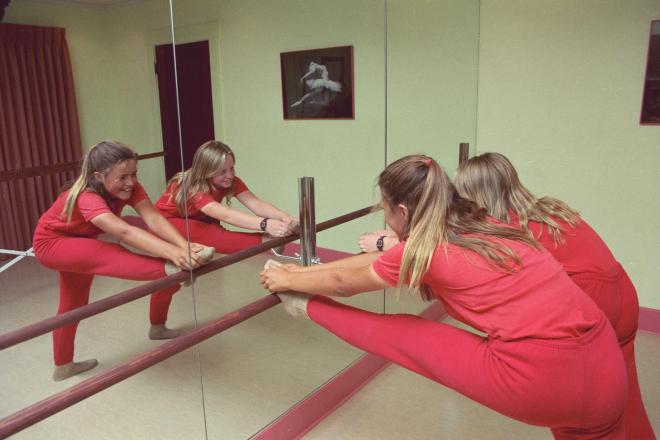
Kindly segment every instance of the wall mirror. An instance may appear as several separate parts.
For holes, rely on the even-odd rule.
[[[140,154],[165,151],[167,155],[139,162],[139,178],[155,202],[169,177],[188,166],[196,148],[211,137],[228,144],[236,154],[236,172],[256,195],[295,216],[298,212],[298,177],[310,176],[315,178],[316,221],[321,222],[380,201],[375,179],[386,164],[406,154],[421,152],[434,156],[452,175],[457,163],[459,142],[475,142],[478,38],[478,2],[377,0],[325,2],[234,0],[144,1],[82,7],[81,1],[50,3],[25,0],[11,2],[2,22],[65,27],[72,55],[83,148],[103,138],[117,138],[129,144]],[[87,431],[74,422],[90,414],[108,437],[169,438],[246,438],[255,434],[363,354],[317,326],[290,318],[277,306],[24,431],[30,439],[57,432],[59,437],[82,438]],[[282,109],[280,53],[340,46],[353,46],[354,120],[285,120]],[[266,253],[202,277],[174,297],[167,325],[188,330],[213,320],[265,295],[258,282],[258,273],[268,257]],[[146,339],[146,298],[81,322],[76,349],[84,357],[99,356],[101,370],[126,361],[159,344]],[[2,386],[18,397],[4,402],[1,414],[8,414],[68,387],[70,382],[53,383],[50,378],[52,350],[49,334],[0,353],[1,361],[12,367]],[[8,316],[27,324],[52,315],[57,303],[57,276],[30,259],[26,270],[18,266],[0,275],[12,294],[3,296],[3,332],[15,328]],[[383,229],[382,214],[377,213],[318,234],[319,257],[322,249],[345,253],[358,253],[357,238],[365,231]],[[344,301],[366,310],[419,313],[428,306],[415,298],[397,298],[390,291],[356,296]],[[101,278],[95,281],[93,295],[100,297],[134,285]],[[186,100],[190,73],[201,73],[206,82],[192,80],[206,100]],[[23,296],[34,293],[52,297],[39,308],[27,307]],[[165,81],[180,92],[165,100]],[[26,275],[37,269],[48,274],[42,279]],[[34,384],[31,392],[24,392],[23,381]],[[244,209],[237,200],[232,207]]]
[[[200,144],[212,136],[230,146],[236,155],[236,173],[255,195],[294,216],[298,216],[298,178],[306,176],[314,177],[316,222],[321,222],[370,205],[375,201],[374,181],[385,161],[385,2],[379,0],[334,2],[331,9],[326,3],[314,0],[301,5],[299,1],[279,0],[274,2],[193,0],[172,3],[179,101],[185,104],[201,82],[208,81],[205,103],[181,107],[184,158],[192,154]],[[281,307],[275,307],[202,343],[199,350],[208,438],[247,438],[264,427],[360,356],[360,352],[319,328],[290,318]],[[282,103],[281,53],[352,45],[353,49],[355,119],[285,120]],[[266,295],[259,283],[258,274],[269,255],[262,254],[199,278],[194,286],[198,324],[211,321]],[[318,255],[324,260],[323,249],[356,254],[358,234],[370,229],[382,229],[382,217],[372,215],[317,234]],[[348,300],[361,307],[376,311],[383,311],[383,292]],[[213,120],[206,128],[193,128],[198,121]],[[237,199],[232,199],[232,208],[247,210]],[[205,129],[206,135],[196,138]]]
[[[115,139],[126,143],[145,159],[138,162],[138,178],[154,201],[164,186],[163,146],[157,75],[154,70],[155,51],[158,46],[171,43],[170,3],[163,0],[127,2],[93,0],[52,2],[48,1],[13,0],[4,9],[2,26],[63,28],[70,59],[82,152],[100,140]],[[22,432],[23,438],[88,438],[90,432],[101,430],[106,438],[165,438],[173,432],[190,432],[193,438],[204,437],[196,353],[188,351],[38,423]],[[53,382],[53,351],[51,333],[45,334],[0,352],[0,362],[4,366],[0,387],[5,398],[0,405],[0,414],[5,417],[23,408],[157,347],[160,342],[149,340],[149,298],[145,297],[81,321],[75,341],[75,361],[97,358],[100,364],[88,372],[60,382]],[[58,308],[58,273],[41,265],[30,255],[5,268],[14,260],[5,260],[0,275],[0,328],[4,333],[53,316]],[[46,157],[38,149],[63,140],[49,118],[18,121],[11,128],[24,127],[17,135],[3,129],[3,155],[24,135],[29,137],[28,151],[22,151],[24,162],[5,163],[4,171],[15,167],[30,168],[31,164],[60,165],[68,158],[52,154]],[[22,205],[35,200],[43,205],[34,209],[46,210],[54,200],[31,196],[33,185],[57,187],[74,176],[69,172],[2,182],[4,212],[7,194],[25,194]],[[4,68],[26,69],[26,76],[38,75],[31,63],[42,66],[46,75],[61,75],[40,48],[19,57],[3,45],[3,53],[17,65],[4,64]],[[92,285],[90,301],[97,301],[142,283],[97,276]],[[182,291],[171,308],[169,321],[173,326],[193,321],[192,299]],[[4,92],[34,94],[26,102],[35,103],[42,99],[40,111],[58,105],[55,99],[49,101],[49,89],[24,90],[16,85]],[[171,412],[171,399],[157,397],[156,389],[182,390],[175,404],[178,418],[162,417]],[[16,99],[10,108],[18,114],[21,100]],[[185,366],[174,374],[170,373],[174,364]],[[25,39],[39,39],[24,29]],[[31,244],[26,245],[17,249],[24,252]]]

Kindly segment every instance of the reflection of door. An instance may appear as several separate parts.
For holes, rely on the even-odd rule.
[[[195,150],[203,143],[214,138],[213,108],[208,40],[198,42],[176,45],[177,73],[182,141],[184,169],[190,168]],[[172,44],[156,46],[156,71],[158,78],[162,133],[165,156],[166,179],[168,179],[182,169],[179,148],[179,131],[177,121],[177,107]]]

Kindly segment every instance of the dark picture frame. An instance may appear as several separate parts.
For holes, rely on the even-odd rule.
[[[280,53],[283,113],[285,120],[302,119],[354,119],[354,94],[353,45],[336,47],[286,52]]]
[[[645,76],[644,88],[640,118],[640,124],[645,125],[660,125],[660,20],[653,20],[651,24],[649,35],[649,43]]]

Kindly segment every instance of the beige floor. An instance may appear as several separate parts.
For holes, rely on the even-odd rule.
[[[18,433],[15,439],[245,439],[252,435],[361,354],[310,322],[290,319],[279,306],[212,338],[86,400]],[[550,438],[546,431],[513,422],[425,379],[392,365],[346,404],[304,437],[312,439]],[[83,321],[79,326],[75,359],[98,357],[101,366],[81,377],[57,383],[51,381],[51,343],[48,334],[0,352],[0,418],[67,388],[94,374],[131,359],[160,344],[147,339],[147,302],[145,298]],[[168,324],[173,327],[189,327],[209,321],[263,296],[256,274],[267,257],[261,255],[240,264],[200,277],[194,286],[195,314],[192,288],[185,288],[175,296]],[[24,260],[0,275],[0,332],[6,332],[53,315],[57,299],[57,275],[30,258]],[[638,361],[648,409],[656,428],[660,433],[660,336],[640,333],[638,347]],[[92,288],[92,299],[96,300],[139,283],[99,277]],[[426,305],[405,297],[397,301],[387,294],[387,312],[417,312]],[[382,292],[352,298],[354,305],[372,310],[382,310],[384,301]]]

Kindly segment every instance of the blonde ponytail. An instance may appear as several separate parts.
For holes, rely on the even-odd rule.
[[[462,196],[474,201],[480,206],[484,207],[490,215],[506,223],[510,223],[509,211],[513,211],[518,216],[521,229],[531,234],[528,224],[529,220],[546,224],[554,242],[559,244],[562,240],[562,233],[561,228],[555,218],[574,227],[580,223],[580,214],[564,202],[555,198],[545,197],[538,199],[520,182],[517,172],[511,163],[504,155],[497,153],[485,153],[470,159],[459,166],[455,179],[456,187]]]
[[[405,282],[418,289],[425,300],[432,300],[432,293],[427,285],[422,284],[422,279],[430,267],[431,261],[439,245],[444,246],[451,243],[477,253],[498,268],[508,272],[516,271],[521,263],[516,253],[506,246],[485,238],[489,236],[522,242],[531,247],[538,247],[537,243],[520,230],[492,224],[487,221],[485,209],[478,207],[475,203],[460,197],[444,170],[430,157],[422,155],[405,156],[391,164],[380,174],[378,182],[384,202],[394,209],[400,204],[408,209],[409,216],[401,237],[406,243],[401,263],[397,288],[400,290]]]

